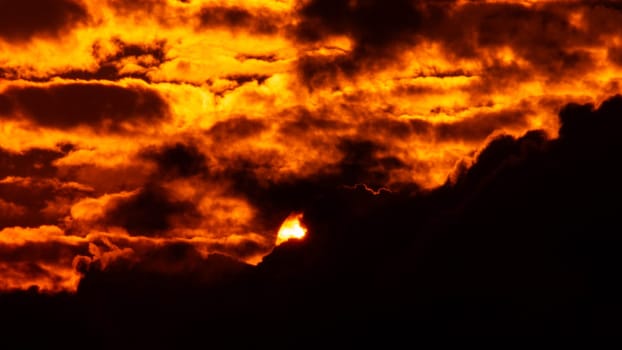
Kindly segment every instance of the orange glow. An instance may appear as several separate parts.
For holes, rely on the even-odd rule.
[[[301,221],[303,217],[303,213],[291,213],[285,220],[281,226],[278,232],[276,244],[278,245],[291,239],[300,239],[304,238],[307,233],[307,229]]]

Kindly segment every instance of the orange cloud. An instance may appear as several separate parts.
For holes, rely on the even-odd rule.
[[[488,1],[377,1],[321,0],[287,1],[47,0],[7,3],[0,17],[0,214],[0,227],[5,233],[3,249],[32,249],[53,241],[56,250],[45,259],[23,257],[14,267],[0,259],[9,289],[38,285],[47,290],[75,289],[83,269],[97,265],[111,267],[115,261],[137,262],[163,246],[183,244],[192,260],[216,252],[254,263],[274,247],[279,226],[289,213],[299,211],[327,188],[425,192],[444,184],[471,164],[485,144],[499,135],[521,135],[530,130],[542,130],[554,138],[560,125],[555,113],[569,101],[598,103],[620,90],[622,71],[622,11],[610,2]]]

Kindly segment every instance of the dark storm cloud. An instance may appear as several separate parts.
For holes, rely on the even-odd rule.
[[[195,145],[190,144],[176,143],[169,145],[165,145],[160,148],[150,148],[143,151],[142,156],[146,159],[154,161],[158,167],[157,176],[162,176],[168,178],[185,178],[197,175],[206,175],[208,170],[205,156]]]
[[[593,44],[593,39],[588,32],[572,25],[570,21],[570,10],[573,4],[549,6],[545,4],[528,7],[520,4],[498,3],[490,4],[468,3],[447,14],[438,25],[427,28],[426,36],[441,43],[450,54],[460,57],[480,58],[484,49],[494,50],[509,47],[521,58],[530,63],[531,67],[541,73],[556,75],[565,72],[577,74],[590,68],[593,60],[589,52],[580,48]]]
[[[232,244],[228,244],[216,243],[210,246],[211,249],[216,252],[227,252],[228,255],[243,259],[255,256],[259,253],[265,252],[272,247],[264,243],[263,244],[254,240],[250,239],[246,239]]]
[[[23,262],[29,263],[34,268],[40,268],[40,263],[55,263],[71,261],[76,255],[80,254],[84,255],[88,254],[87,244],[83,243],[78,245],[69,245],[64,243],[48,241],[49,242],[31,242],[21,245],[4,244],[0,242],[0,262],[16,263]],[[47,274],[50,272],[42,270]]]
[[[175,278],[175,276],[187,276],[179,279],[180,281],[186,279],[195,284],[211,284],[225,280],[236,274],[247,270],[250,266],[232,258],[219,254],[211,254],[206,258],[197,251],[195,246],[191,244],[178,242],[164,242],[155,246],[151,245],[142,247],[137,243],[133,248],[133,255],[126,257],[121,257],[113,261],[102,270],[97,261],[90,266],[90,279],[82,284],[81,288],[91,288],[90,284],[96,282],[95,278],[110,275],[126,275],[127,278],[134,279],[146,278],[152,276]],[[148,287],[145,280],[136,286],[142,289]],[[153,279],[153,283],[160,284],[163,280]],[[128,264],[132,266],[132,271],[127,270]]]
[[[63,295],[50,299],[38,294],[11,294],[0,297],[6,317],[44,314],[54,320],[87,309],[75,326],[91,325],[82,335],[108,345],[135,338],[137,344],[155,346],[178,344],[179,336],[205,340],[205,324],[210,324],[210,341],[241,345],[247,337],[231,337],[227,331],[250,336],[253,343],[274,344],[274,329],[278,329],[280,343],[338,338],[350,341],[364,330],[367,337],[412,340],[413,334],[570,334],[619,333],[622,285],[615,277],[622,266],[618,200],[622,197],[622,174],[616,162],[622,152],[622,140],[618,134],[622,124],[622,97],[616,96],[598,106],[569,104],[560,111],[560,139],[548,139],[542,131],[531,131],[520,137],[500,136],[480,151],[473,166],[459,174],[455,182],[414,196],[407,192],[382,192],[375,195],[358,186],[353,189],[332,186],[336,180],[305,179],[271,187],[255,183],[251,175],[239,175],[239,190],[245,189],[251,198],[262,201],[268,211],[287,206],[303,211],[309,234],[305,240],[288,242],[278,247],[255,268],[246,268],[219,256],[216,271],[226,271],[224,281],[211,284],[203,279],[211,268],[189,246],[166,246],[146,268],[122,264],[105,271],[92,269],[81,282],[78,296],[63,304]],[[381,149],[376,144],[344,141],[344,164],[368,163]],[[408,320],[408,331],[401,332],[404,318]],[[47,329],[56,322],[42,324],[40,329]],[[314,325],[311,331],[303,326],[310,322]]]
[[[372,0],[358,1],[340,0],[336,1],[322,0],[302,1],[297,10],[300,20],[292,30],[293,37],[301,44],[314,44],[334,35],[345,35],[354,41],[351,52],[335,56],[324,57],[320,56],[301,56],[298,64],[301,77],[309,86],[322,85],[331,81],[338,72],[349,76],[363,70],[376,69],[397,58],[403,48],[417,43],[417,35],[432,15],[438,11],[442,12],[441,7],[434,6],[408,0],[401,0],[388,2]],[[451,5],[452,1],[442,1],[436,5]]]
[[[350,35],[355,41],[355,50],[361,50],[360,54],[366,52],[373,55],[382,54],[383,49],[387,49],[398,42],[409,41],[413,40],[413,34],[421,27],[421,10],[414,1],[406,0],[399,0],[388,3],[374,0],[356,1],[340,0],[336,1],[320,0],[305,1],[299,8],[298,13],[301,20],[295,29],[294,34],[297,39],[303,42],[316,42],[332,35]]]
[[[325,132],[336,131],[347,129],[350,125],[345,121],[341,120],[328,111],[310,112],[308,109],[300,108],[284,112],[283,115],[285,119],[279,127],[279,131],[284,138],[292,138],[309,137],[311,134],[316,133],[321,134]]]
[[[339,163],[340,180],[345,184],[350,185],[361,183],[376,187],[380,187],[389,182],[388,176],[392,170],[399,169],[403,169],[408,166],[398,158],[393,156],[384,156],[380,154],[386,150],[383,146],[368,140],[356,140],[344,139],[338,147],[344,156]]]
[[[443,142],[463,141],[470,142],[477,142],[484,139],[493,133],[505,129],[522,128],[527,126],[529,109],[522,109],[518,108],[513,110],[506,110],[498,112],[492,112],[478,113],[453,122],[439,122],[435,123],[420,119],[402,120],[380,119],[371,119],[360,124],[357,129],[359,134],[385,138],[390,140],[397,139],[407,140],[412,137],[419,138],[423,137],[430,138]]]
[[[615,208],[609,205],[622,195],[620,172],[612,161],[622,152],[622,145],[616,131],[621,126],[622,98],[617,96],[605,102],[597,109],[590,105],[568,105],[560,112],[561,126],[559,140],[547,140],[543,133],[531,132],[520,138],[499,137],[478,155],[475,165],[461,176],[452,190],[460,210],[454,212],[432,231],[438,240],[427,248],[426,260],[438,267],[424,277],[436,285],[430,292],[435,293],[460,288],[464,294],[481,295],[485,293],[510,298],[522,295],[517,300],[534,307],[560,326],[564,316],[558,313],[546,315],[545,308],[554,306],[555,300],[565,300],[563,307],[566,311],[579,312],[576,305],[578,295],[583,295],[591,310],[599,314],[596,303],[603,302],[613,306],[620,302],[616,295],[622,286],[608,277],[622,262],[613,252],[621,246],[622,241],[616,232],[619,225]],[[578,318],[571,323],[583,331],[591,332],[600,330],[581,324]],[[588,317],[608,317],[600,314]],[[442,281],[433,275],[444,276]]]
[[[15,226],[26,221],[25,216],[27,208],[7,200],[0,198],[0,229],[6,227]]]
[[[616,252],[622,244],[616,229],[619,225],[616,206],[610,206],[622,193],[620,172],[612,161],[622,152],[622,144],[617,134],[621,123],[622,97],[614,97],[596,109],[590,105],[567,105],[560,114],[562,124],[559,140],[549,140],[543,132],[532,131],[519,138],[501,136],[492,141],[478,156],[474,165],[459,176],[455,184],[413,197],[397,193],[384,193],[375,196],[367,192],[328,191],[322,196],[309,197],[302,209],[311,234],[305,242],[277,247],[274,253],[266,257],[260,268],[269,277],[273,272],[283,284],[274,289],[291,293],[288,300],[298,300],[300,291],[320,285],[310,295],[323,301],[307,310],[306,317],[313,317],[315,307],[330,311],[332,317],[345,317],[363,305],[371,322],[386,319],[387,315],[409,315],[425,329],[445,333],[481,333],[481,327],[498,332],[564,332],[566,326],[580,332],[601,331],[581,323],[581,307],[591,309],[589,318],[600,324],[613,320],[597,307],[602,300],[613,308],[619,303],[617,295],[622,286],[609,278],[622,263]],[[274,292],[275,304],[284,295]],[[520,310],[529,307],[534,313],[524,314]],[[486,313],[491,308],[502,310],[497,313]],[[287,305],[284,310],[296,307]]]
[[[182,200],[175,200],[173,197],[166,189],[155,183],[149,183],[142,187],[137,194],[126,199],[119,199],[110,204],[104,219],[104,223],[111,226],[119,226],[127,229],[130,234],[150,236],[164,235],[171,229],[180,226],[185,226],[190,225],[196,222],[200,219],[200,215],[195,207],[194,203]]]
[[[0,214],[0,228],[13,226],[32,227],[43,225],[52,225],[59,224],[65,216],[69,215],[70,203],[92,192],[90,188],[74,183],[66,183],[54,178],[26,177],[15,177],[0,180],[0,207],[6,209],[4,213]]]
[[[231,193],[240,196],[249,202],[258,212],[252,226],[275,233],[283,219],[293,211],[301,210],[309,203],[326,196],[340,188],[351,187],[361,183],[373,188],[379,188],[387,184],[391,172],[397,170],[408,170],[408,165],[398,158],[390,155],[386,146],[372,141],[360,138],[345,138],[338,141],[337,151],[341,154],[341,158],[331,166],[309,175],[297,176],[279,180],[270,180],[263,178],[260,174],[264,171],[269,171],[274,161],[270,160],[263,163],[260,154],[255,154],[253,158],[244,158],[230,159],[224,163],[224,168],[209,175],[212,179],[229,183]]]
[[[617,46],[619,47],[610,47],[607,52],[607,56],[610,61],[615,64],[619,66],[622,66],[622,47]]]
[[[549,140],[543,132],[532,131],[519,138],[502,136],[492,141],[478,156],[474,165],[459,176],[455,184],[415,196],[386,192],[375,196],[366,192],[331,192],[307,202],[303,208],[310,235],[306,241],[279,246],[259,267],[265,278],[262,286],[273,285],[273,303],[282,302],[284,318],[292,308],[306,315],[300,319],[319,317],[326,311],[333,317],[345,319],[355,310],[365,309],[362,315],[370,329],[398,315],[406,316],[424,332],[457,334],[510,333],[577,333],[608,332],[614,328],[599,328],[610,322],[619,324],[606,308],[619,308],[622,285],[611,278],[622,264],[617,252],[622,246],[616,205],[610,205],[622,196],[621,173],[613,160],[619,157],[622,147],[617,131],[621,125],[622,97],[616,96],[595,109],[592,105],[569,105],[559,114],[562,124],[559,140]],[[305,308],[309,298],[322,301]],[[310,290],[308,299],[299,297],[303,290]]]
[[[257,119],[250,119],[242,117],[238,118],[232,118],[215,123],[207,132],[207,133],[214,141],[219,143],[228,142],[233,142],[253,137],[264,131],[268,127],[264,121]]]
[[[44,36],[57,37],[79,24],[87,21],[89,17],[88,13],[81,2],[76,0],[26,0],[20,1],[0,0],[0,38],[9,42],[20,42],[27,41],[37,36]]]
[[[57,149],[50,149],[36,148],[17,153],[6,150],[0,147],[0,180],[8,176],[15,176],[22,177],[31,176],[52,177],[56,174],[57,170],[53,162],[63,157],[72,149],[72,145],[62,145]]]
[[[199,12],[198,17],[200,21],[200,27],[204,29],[213,28],[219,28],[228,29],[232,31],[244,30],[254,34],[263,34],[268,35],[278,33],[281,24],[278,16],[267,11],[268,10],[250,12],[250,11],[241,7],[205,6]]]
[[[134,123],[159,121],[168,116],[168,105],[156,91],[140,86],[123,87],[96,83],[73,83],[69,84],[55,84],[47,86],[10,86],[0,94],[0,104],[5,118],[23,117],[42,126],[64,129],[80,126],[100,127],[112,131],[122,131],[121,123],[125,122]]]
[[[10,152],[0,148],[0,229],[5,227],[14,226],[34,227],[45,224],[56,224],[66,213],[59,209],[54,211],[50,204],[56,201],[65,200],[69,201],[90,192],[88,188],[75,183],[66,183],[58,179],[57,169],[53,163],[67,154],[73,148],[68,145],[63,145],[56,149],[32,149],[19,153]]]
[[[475,115],[453,123],[440,123],[435,126],[435,136],[441,140],[450,140],[477,141],[484,139],[491,134],[504,128],[518,128],[527,126],[526,111],[518,110],[508,110],[504,111],[491,113],[483,113]]]
[[[342,55],[337,56],[329,56],[325,57],[321,56],[303,56],[298,59],[297,67],[300,78],[310,88],[317,86],[327,85],[335,81],[339,74],[343,73],[349,76],[358,71],[359,67],[348,56]]]
[[[301,44],[316,44],[334,35],[346,35],[352,40],[353,46],[350,52],[326,56],[309,55],[300,57],[298,67],[301,78],[310,87],[331,84],[338,75],[351,76],[366,71],[374,71],[386,68],[388,64],[400,62],[400,55],[420,43],[438,43],[449,56],[455,58],[480,59],[482,63],[482,78],[490,81],[485,86],[497,89],[508,85],[502,81],[506,71],[515,75],[516,68],[529,79],[530,74],[537,73],[553,78],[577,76],[593,68],[596,60],[589,48],[609,45],[612,37],[622,32],[617,24],[622,17],[622,12],[610,3],[596,2],[544,2],[529,6],[513,3],[467,2],[456,6],[453,1],[423,2],[405,0],[388,3],[380,1],[339,1],[313,0],[301,3],[297,10],[300,20],[292,31],[294,39]],[[495,54],[509,47],[516,57],[526,62],[527,66],[516,67],[516,62],[496,62]],[[581,14],[582,25],[575,25],[572,15]],[[615,62],[616,50],[610,50],[610,58]]]

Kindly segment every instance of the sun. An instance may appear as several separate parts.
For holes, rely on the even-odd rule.
[[[291,213],[285,220],[282,224],[278,232],[276,244],[278,245],[282,243],[291,239],[300,239],[304,238],[307,232],[307,228],[303,225],[301,221],[303,217],[303,213]]]

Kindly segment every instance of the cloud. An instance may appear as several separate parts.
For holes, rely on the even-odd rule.
[[[486,81],[490,79],[497,89],[504,86],[501,71],[520,63],[522,71],[532,72],[549,77],[574,76],[594,69],[597,59],[589,48],[600,47],[610,41],[610,37],[618,34],[619,30],[608,24],[621,13],[608,4],[587,4],[580,2],[544,2],[527,5],[514,2],[471,2],[457,3],[453,1],[434,2],[396,1],[388,5],[379,1],[332,1],[317,0],[301,2],[297,9],[300,20],[291,33],[296,41],[303,45],[328,43],[331,37],[344,36],[352,41],[352,48],[332,54],[314,54],[312,49],[299,57],[298,66],[301,79],[310,87],[330,85],[342,77],[351,78],[397,66],[404,67],[403,55],[425,49],[431,44],[438,44],[449,57],[460,60],[477,60],[482,65],[478,70]],[[610,58],[615,59],[615,51],[611,51]]]
[[[226,120],[215,123],[206,133],[217,143],[230,142],[234,142],[238,140],[242,140],[254,137],[268,128],[267,123],[260,119],[250,119],[242,117],[237,118],[230,118]]]
[[[615,229],[619,224],[617,207],[609,205],[622,194],[616,162],[622,146],[617,134],[622,108],[622,97],[615,96],[596,106],[587,104],[570,104],[561,109],[559,138],[551,139],[541,131],[531,131],[521,136],[498,136],[476,154],[473,165],[457,174],[455,181],[430,191],[380,191],[374,194],[362,187],[331,186],[325,178],[300,180],[278,186],[249,185],[250,176],[238,184],[247,186],[249,197],[262,200],[267,214],[281,206],[302,209],[309,233],[305,241],[291,241],[279,246],[254,268],[215,254],[206,258],[188,243],[155,243],[145,237],[119,236],[115,242],[132,242],[132,254],[109,261],[106,268],[88,268],[78,290],[81,305],[101,305],[96,315],[86,316],[104,341],[149,333],[167,329],[170,334],[186,334],[200,320],[218,323],[235,319],[237,331],[264,331],[284,326],[284,339],[295,339],[303,335],[299,322],[330,319],[320,326],[327,331],[341,328],[343,322],[354,322],[364,328],[378,331],[379,322],[407,317],[428,333],[442,334],[521,333],[538,334],[563,333],[569,326],[574,332],[596,333],[605,329],[584,327],[585,317],[569,319],[567,315],[589,309],[588,321],[609,323],[615,317],[600,306],[616,307],[622,287],[612,277],[621,265],[618,256],[620,240]],[[28,244],[47,242],[46,237],[71,247],[83,247],[81,238],[65,237],[59,229],[41,228],[42,232],[4,231],[5,240],[21,239],[20,254],[1,255],[8,259],[29,256]],[[344,142],[344,164],[371,163],[382,149],[372,143]],[[14,271],[40,277],[40,266],[19,265]],[[68,247],[51,248],[50,252],[39,256],[53,259]],[[152,310],[166,310],[168,318],[155,321]],[[133,305],[127,309],[115,309],[110,305]],[[120,247],[109,242],[110,251],[120,251]],[[94,247],[85,256],[99,256]],[[160,344],[162,338],[145,338]],[[33,302],[42,296],[31,294]]]
[[[421,26],[422,11],[413,1],[395,1],[389,4],[378,1],[338,1],[315,0],[302,3],[297,10],[301,20],[295,29],[294,34],[298,40],[312,42],[321,40],[328,36],[335,35],[349,35],[353,37],[356,43],[355,51],[359,49],[359,53],[368,52],[373,55],[382,54],[384,50],[401,41],[409,41],[414,39],[414,35]]]
[[[388,175],[392,169],[407,167],[399,158],[392,156],[383,156],[378,153],[384,151],[383,147],[367,140],[349,140],[345,139],[339,146],[344,155],[342,160],[340,161],[339,166],[343,183],[349,185],[358,183],[362,183],[370,185],[374,187],[380,187],[388,182]]]
[[[94,42],[92,50],[92,55],[97,61],[96,69],[87,70],[85,69],[71,69],[54,76],[74,80],[103,80],[118,81],[125,78],[130,78],[139,79],[150,82],[149,72],[159,67],[168,60],[166,46],[166,41],[162,40],[151,43],[127,43],[122,40],[117,38],[112,38],[111,43],[114,47],[111,52],[107,52],[102,47],[101,42]]]
[[[0,38],[11,43],[15,43],[24,42],[40,36],[57,38],[73,28],[88,21],[89,17],[87,10],[80,1],[68,0],[28,0],[17,2],[7,0],[3,0],[0,5],[3,10],[0,15]]]
[[[186,201],[177,201],[168,194],[166,190],[156,184],[148,184],[140,189],[136,195],[126,199],[120,199],[108,209],[104,220],[108,225],[115,226],[120,226],[126,229],[133,234],[150,236],[166,234],[166,232],[176,226],[180,221],[184,223],[198,221],[200,217],[193,203]]]
[[[322,85],[328,82],[339,72],[349,76],[355,75],[361,71],[374,70],[396,61],[404,48],[415,45],[420,41],[419,35],[424,25],[431,20],[430,15],[441,10],[441,7],[405,0],[394,1],[390,3],[379,1],[337,1],[313,0],[301,3],[296,10],[300,20],[292,31],[293,38],[302,44],[311,44],[320,43],[335,36],[345,36],[353,41],[352,48],[347,52],[331,56],[321,56],[303,55],[298,62],[302,80],[311,85]],[[450,1],[443,5],[451,5]]]
[[[18,176],[22,177],[33,176],[51,177],[55,175],[57,170],[53,163],[64,156],[72,149],[72,145],[61,145],[60,149],[47,149],[37,148],[29,149],[19,153],[0,148],[0,179],[10,176]]]
[[[176,143],[171,145],[166,145],[159,149],[151,148],[143,151],[142,156],[146,159],[152,160],[157,164],[158,170],[158,175],[169,177],[182,177],[182,178],[205,174],[207,173],[207,159],[195,145],[189,144]]]
[[[376,118],[361,122],[358,126],[358,132],[362,135],[379,135],[383,138],[391,140],[396,139],[407,140],[413,137],[428,137],[440,142],[450,142],[454,141],[469,142],[476,142],[485,139],[495,132],[500,132],[505,129],[519,129],[528,126],[528,116],[530,112],[527,108],[514,110],[504,110],[500,112],[486,112],[476,113],[472,116],[466,117],[460,120],[441,122],[431,122],[424,119],[396,120],[386,118]]]
[[[236,55],[236,59],[243,61],[250,60],[256,60],[260,61],[271,62],[270,63],[278,61],[279,59],[277,54],[245,54],[241,53],[241,54]]]
[[[281,284],[274,286],[273,302],[285,299],[282,312],[300,307],[308,297],[320,301],[307,311],[314,315],[328,312],[334,317],[346,319],[351,311],[364,307],[365,324],[375,325],[375,320],[407,315],[428,324],[428,331],[453,334],[480,334],[483,327],[496,333],[532,333],[563,332],[566,325],[588,333],[595,331],[565,316],[584,306],[609,321],[609,317],[596,306],[602,302],[615,306],[620,285],[609,277],[620,265],[615,252],[621,241],[610,228],[620,225],[614,210],[608,203],[622,194],[618,172],[611,160],[622,151],[622,146],[616,134],[622,98],[617,96],[602,103],[597,109],[592,105],[568,105],[559,113],[562,124],[559,139],[550,139],[541,131],[532,131],[520,137],[499,136],[477,155],[474,165],[458,176],[456,183],[416,195],[385,192],[377,194],[357,190],[327,193],[303,209],[310,236],[305,242],[277,247],[258,267],[263,276],[277,276]],[[483,318],[471,312],[485,312],[489,308],[502,309]],[[520,312],[525,306],[534,312],[527,315]],[[276,282],[267,277],[266,281],[263,287]],[[317,287],[307,294],[302,291],[313,286]],[[360,298],[347,298],[357,292]]]
[[[620,97],[606,98],[620,91],[620,10],[616,2],[442,1],[172,1],[84,0],[84,16],[70,10],[48,11],[51,18],[68,18],[62,22],[32,22],[40,15],[32,13],[6,33],[0,23],[0,122],[0,307],[7,319],[27,319],[21,330],[62,324],[62,334],[96,338],[103,347],[180,347],[176,340],[207,334],[215,342],[228,331],[246,335],[228,340],[268,338],[269,343],[320,334],[349,336],[346,325],[370,335],[391,320],[406,319],[416,333],[551,333],[617,326],[604,310],[618,316],[620,287],[613,277],[619,272],[616,203],[620,194],[618,169]],[[309,232],[305,240],[275,246],[278,227],[292,212],[302,212]],[[300,324],[317,324],[314,335]]]
[[[160,121],[167,117],[169,112],[167,103],[155,90],[139,85],[131,85],[127,87],[97,83],[67,83],[61,84],[22,86],[10,86],[0,93],[0,103],[4,106],[0,112],[4,113],[4,118],[12,119],[20,116],[41,126],[64,129],[85,126],[113,131],[123,131],[125,123],[133,124]]]
[[[204,6],[199,12],[198,16],[200,23],[200,28],[204,29],[221,28],[230,30],[234,32],[239,30],[243,30],[255,34],[266,35],[275,34],[278,32],[281,25],[278,15],[267,10],[252,12],[244,8],[239,7]]]
[[[0,259],[0,274],[3,278],[0,287],[3,291],[25,289],[31,287],[50,292],[59,292],[64,290],[77,288],[81,276],[79,272],[74,270],[72,265],[76,256],[86,253],[86,245],[78,239],[72,239],[64,236],[62,230],[55,226],[41,226],[34,228],[25,228],[13,227],[0,230],[0,251],[3,255]]]
[[[3,212],[0,216],[0,228],[13,226],[36,227],[41,225],[58,223],[68,212],[70,202],[74,199],[91,192],[92,188],[73,181],[65,181],[58,178],[58,173],[54,161],[60,159],[72,149],[72,145],[62,145],[56,149],[30,149],[20,153],[11,152],[0,148],[0,205]]]

